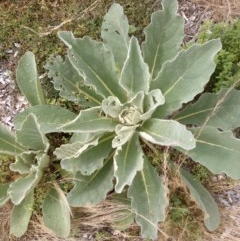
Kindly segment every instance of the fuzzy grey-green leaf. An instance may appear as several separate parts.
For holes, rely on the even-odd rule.
[[[35,115],[40,126],[40,131],[44,134],[55,132],[61,132],[60,128],[58,127],[72,120],[76,117],[76,114],[64,108],[59,106],[49,105],[39,105],[37,106],[33,106],[24,110],[24,111],[17,114],[14,120],[14,124],[16,128],[16,129],[20,129],[22,125],[23,122],[29,114],[33,114]]]
[[[215,39],[208,42],[202,45],[194,45],[188,49],[181,52],[171,61],[164,64],[162,69],[159,73],[155,80],[151,82],[151,89],[155,89],[160,88],[165,98],[165,102],[164,105],[158,107],[154,114],[154,117],[159,118],[164,118],[171,114],[175,111],[181,108],[183,103],[186,103],[192,100],[195,96],[203,91],[205,86],[214,70],[216,65],[214,59],[214,58],[217,53],[221,48],[221,43],[219,39]]]
[[[89,87],[84,85],[83,77],[79,73],[73,66],[66,55],[64,62],[60,56],[58,56],[50,59],[44,67],[48,70],[48,76],[53,79],[54,88],[59,91],[59,95],[65,98],[70,101],[74,101],[78,103],[82,106],[96,106],[101,104],[102,97],[98,95]]]
[[[130,44],[127,58],[122,69],[120,77],[120,83],[126,91],[128,99],[132,99],[139,91],[144,91],[142,92],[147,93],[149,88],[150,74],[148,69],[148,65],[144,62],[139,44],[138,45],[138,41],[135,37],[131,37]]]
[[[195,161],[208,168],[212,173],[216,174],[225,173],[229,176],[233,178],[240,178],[240,140],[234,137],[232,131],[219,131],[218,129],[211,127],[207,127],[201,128],[191,128],[191,131],[194,133],[196,141],[196,148],[187,152],[183,150],[180,150],[185,153],[189,156]]]
[[[70,234],[70,210],[68,202],[62,190],[54,188],[51,188],[44,201],[42,209],[43,213],[43,220],[45,225],[49,228],[54,231],[58,237],[65,238]]]
[[[146,38],[142,45],[143,53],[145,62],[148,64],[151,74],[152,79],[155,79],[162,67],[165,62],[170,60],[174,58],[177,54],[180,48],[180,46],[184,37],[184,19],[180,16],[177,15],[178,8],[178,4],[177,0],[164,0],[162,2],[163,10],[153,13],[151,17],[151,22],[148,27],[146,27],[144,31]]]
[[[139,137],[138,133],[134,133],[136,134],[133,134],[132,138],[123,145],[118,147],[114,156],[114,176],[116,177],[116,181],[115,190],[117,193],[121,193],[126,185],[130,186],[137,172],[142,170],[143,166],[143,156],[144,154],[139,141]]]
[[[240,126],[240,91],[235,89],[223,89],[217,93],[206,93],[202,94],[196,103],[187,106],[177,114],[174,118],[176,120],[183,124],[189,124],[199,126],[205,125],[214,127],[219,128],[223,130],[232,130]]]
[[[38,76],[34,54],[31,52],[26,52],[21,58],[18,64],[18,66],[16,72],[16,80],[20,89],[27,99],[28,101],[32,106],[37,105],[45,104],[45,100],[41,86]]]
[[[206,226],[209,231],[213,231],[219,226],[220,222],[220,215],[218,209],[218,207],[214,199],[204,186],[198,181],[197,182],[196,178],[187,171],[181,168],[180,172],[180,176],[185,185],[190,189],[191,195],[198,204],[204,213],[205,219],[204,217],[204,222]]]
[[[14,205],[11,215],[10,220],[10,233],[16,236],[16,237],[20,237],[27,231],[29,222],[32,214],[34,201],[34,193],[32,190],[24,199],[19,205]]]
[[[35,150],[41,150],[46,151],[48,149],[49,145],[48,139],[45,136],[41,131],[40,128],[40,126],[35,115],[33,114],[29,114],[23,122],[21,128],[16,130],[16,137],[17,141],[27,148]]]
[[[128,49],[129,45],[129,38],[128,34],[129,30],[129,26],[127,17],[124,14],[123,8],[119,4],[113,3],[108,12],[105,16],[104,19],[102,26],[101,35],[103,42],[113,53],[117,68],[120,72],[127,56]]]
[[[144,238],[148,238],[153,239],[157,238],[158,228],[158,222],[165,220],[165,210],[168,203],[167,194],[167,190],[165,186],[164,188],[163,178],[158,175],[158,174],[145,155],[144,160],[144,167],[142,171],[138,172],[133,181],[128,191],[128,197],[132,199],[132,203],[131,206],[134,211],[136,215],[136,221],[141,227],[141,233]]]
[[[171,120],[150,119],[146,121],[140,129],[140,136],[148,141],[149,141],[155,144],[166,146],[181,147],[186,150],[190,150],[194,148],[195,148],[195,140],[193,134],[189,131],[187,130],[185,126],[175,121]]]
[[[0,123],[0,153],[9,155],[13,155],[14,156],[21,153],[22,152],[26,150],[26,149],[19,144],[16,140],[16,138],[14,134],[4,126]]]
[[[109,96],[116,96],[122,101],[126,100],[123,89],[121,87],[118,83],[118,74],[115,67],[115,63],[113,55],[111,51],[107,49],[103,43],[97,42],[93,40],[88,37],[84,37],[81,39],[74,38],[71,32],[59,32],[58,35],[63,42],[69,47],[68,54],[69,59],[78,72],[83,76],[86,85],[93,87],[97,94],[98,94],[105,98]],[[118,86],[116,89],[116,85]]]
[[[89,176],[82,175],[79,171],[75,176],[74,183],[75,185],[73,189],[68,193],[67,197],[70,205],[74,207],[82,206],[86,205],[95,204],[105,199],[109,191],[112,190],[113,186],[112,180],[113,178],[113,169],[112,158],[109,158],[104,162],[103,167],[95,172]]]
[[[99,107],[95,107],[84,110],[82,110],[78,116],[73,120],[72,121],[61,126],[59,128],[65,132],[93,132],[93,133],[103,131],[110,132],[114,130],[117,123],[111,118],[109,118],[105,116],[101,116],[101,108]]]

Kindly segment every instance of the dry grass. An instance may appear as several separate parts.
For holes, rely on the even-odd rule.
[[[205,8],[206,10],[206,8],[210,9],[212,13],[212,17],[211,18],[216,21],[228,21],[234,18],[239,18],[240,14],[240,1],[238,0],[193,0],[191,1]]]

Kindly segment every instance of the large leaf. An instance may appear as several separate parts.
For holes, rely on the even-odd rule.
[[[130,186],[137,172],[137,171],[141,171],[143,168],[143,152],[141,146],[139,142],[139,137],[138,133],[135,133],[132,137],[127,143],[122,146],[119,146],[114,156],[114,167],[115,171],[114,175],[116,178],[116,182],[115,189],[117,193],[121,193],[126,185]]]
[[[83,132],[83,133],[87,132],[91,132],[93,133],[103,131],[112,131],[114,130],[117,123],[112,120],[112,119],[105,116],[101,116],[101,108],[99,107],[94,107],[89,109],[83,110],[80,113],[75,119],[68,123],[67,123],[60,127],[61,130],[69,132]]]
[[[95,204],[105,199],[109,191],[112,190],[113,186],[112,180],[113,178],[113,169],[112,158],[108,158],[110,159],[106,160],[102,168],[98,170],[91,175],[89,176],[85,176],[78,172],[75,177],[75,182],[74,180],[75,185],[73,189],[68,193],[68,200],[71,206],[75,207],[93,204]]]
[[[16,72],[16,80],[20,89],[27,99],[29,103],[33,106],[34,105],[38,105],[45,104],[45,101],[43,93],[40,82],[38,76],[35,59],[34,54],[31,52],[26,52],[21,58],[18,64],[18,66]]]
[[[108,12],[105,16],[104,19],[102,26],[101,36],[103,40],[103,42],[113,53],[116,64],[118,69],[121,70],[127,56],[128,49],[129,43],[129,38],[128,34],[129,30],[129,26],[127,17],[124,15],[123,8],[119,4],[113,3]]]
[[[79,150],[77,154],[78,155],[63,158],[61,162],[61,166],[65,169],[74,172],[80,172],[85,175],[89,175],[91,174],[98,169],[102,168],[104,159],[108,157],[110,152],[112,149],[112,143],[113,135],[105,135],[95,142],[90,142],[87,146],[87,148],[84,148],[84,146],[80,146]],[[58,156],[56,152],[58,151],[56,149],[55,154]]]
[[[240,91],[235,89],[224,89],[217,93],[206,93],[202,95],[196,103],[189,105],[177,114],[174,118],[178,121],[184,124],[189,124],[198,126],[202,126],[204,124],[225,130],[229,130],[234,129],[240,126]]]
[[[144,161],[144,167],[142,171],[138,172],[129,188],[128,193],[128,197],[132,199],[132,203],[131,205],[132,209],[136,214],[136,221],[141,227],[141,233],[144,238],[149,238],[153,239],[157,238],[158,226],[158,222],[165,220],[165,210],[168,203],[167,195],[167,191],[164,186],[163,178],[159,176],[147,158],[145,156]]]
[[[0,183],[0,206],[4,205],[9,199],[8,191],[9,185],[9,183],[3,183],[5,184]]]
[[[39,106],[35,106],[28,108],[22,112],[18,113],[15,118],[14,122],[16,129],[20,129],[23,122],[30,113],[31,113],[35,115],[40,125],[40,129],[43,134],[55,132],[61,132],[60,128],[58,127],[72,120],[77,116],[73,113],[65,108],[57,106],[51,105],[37,105]]]
[[[162,3],[163,9],[162,11],[158,11],[152,14],[151,21],[150,25],[144,30],[146,39],[142,46],[145,61],[148,65],[151,73],[152,79],[155,79],[161,69],[164,62],[168,61],[177,55],[184,36],[184,21],[182,17],[177,15],[178,7],[177,0],[164,0]]]
[[[17,143],[15,135],[0,123],[0,153],[9,155],[13,155],[14,156],[21,153],[22,151],[23,153],[26,149],[23,147],[18,143]]]
[[[160,88],[165,98],[165,102],[164,105],[160,106],[154,114],[155,117],[162,118],[172,114],[176,110],[181,109],[182,104],[191,101],[195,96],[203,91],[205,86],[214,70],[215,66],[214,58],[216,54],[221,48],[221,43],[219,39],[208,42],[202,45],[195,45],[186,50],[183,51],[178,55],[171,61],[166,63],[161,70],[155,80],[151,82],[151,89],[155,89]]]
[[[93,87],[97,94],[101,95],[103,97],[113,96],[117,96],[120,100],[120,101],[124,101],[126,98],[122,89],[121,86],[116,87],[118,84],[118,75],[116,71],[114,59],[112,52],[107,49],[106,48],[103,43],[96,42],[88,37],[85,37],[81,39],[74,38],[71,32],[60,32],[58,35],[63,42],[69,47],[68,55],[69,59],[76,69],[83,77],[86,85]]]
[[[144,62],[141,51],[140,47],[136,38],[132,37],[130,41],[130,45],[128,55],[123,67],[120,78],[120,83],[126,91],[127,92],[127,96],[130,100],[132,98],[140,91],[147,93],[149,88],[150,75],[148,69],[148,65]]]
[[[209,231],[213,231],[219,226],[220,222],[220,215],[218,209],[218,207],[214,199],[208,191],[200,182],[196,180],[196,178],[187,171],[183,169],[181,169],[180,174],[181,178],[185,185],[187,185],[190,191],[191,195],[195,200],[198,204],[204,213],[205,215],[204,223]]]
[[[16,130],[16,137],[17,141],[27,148],[35,150],[43,150],[43,151],[48,149],[49,145],[48,139],[45,136],[41,131],[40,128],[40,126],[35,115],[33,114],[29,114],[23,122],[21,128]]]
[[[83,78],[73,66],[66,55],[64,62],[61,57],[57,55],[57,57],[50,59],[44,68],[48,69],[48,76],[53,79],[54,88],[59,91],[59,95],[67,99],[67,100],[74,101],[78,102],[81,106],[95,106],[101,104],[101,97],[95,93],[92,89],[84,85]]]
[[[69,235],[70,231],[70,210],[69,205],[64,193],[63,192],[60,188],[52,188],[49,192],[44,201],[42,209],[43,215],[43,220],[45,225],[52,230],[53,230],[58,237],[65,238]]]
[[[196,143],[196,148],[187,152],[183,151],[195,161],[198,162],[206,167],[212,172],[216,174],[225,173],[229,176],[233,178],[240,178],[240,140],[235,138],[231,131],[222,132],[212,127],[207,127],[203,128],[193,128],[192,131],[195,135]]]
[[[24,199],[19,205],[14,205],[11,215],[10,222],[10,233],[16,236],[16,237],[20,237],[27,231],[29,222],[32,215],[34,200],[34,193],[32,190]]]
[[[140,136],[145,139],[155,144],[166,146],[174,146],[181,147],[186,150],[194,149],[195,145],[195,141],[194,137],[191,132],[187,130],[185,126],[175,121],[171,120],[149,119],[151,120],[146,121],[140,129]]]

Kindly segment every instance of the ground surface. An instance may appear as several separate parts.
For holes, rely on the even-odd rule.
[[[222,215],[222,224],[216,232],[211,234],[205,232],[206,237],[202,239],[207,241],[216,240],[224,240],[231,241],[240,240],[240,232],[238,228],[240,224],[240,187],[237,182],[229,184],[224,177],[216,180],[216,176],[212,186],[212,192],[220,206]],[[27,103],[20,93],[14,81],[14,70],[22,48],[25,48],[18,42],[13,42],[9,48],[3,49],[4,53],[4,59],[0,60],[0,122],[12,129],[13,128],[12,121],[16,113],[22,111],[27,105]],[[216,21],[224,19],[227,20],[233,17],[239,17],[238,14],[236,1],[229,1],[227,6],[220,1],[200,1],[180,0],[180,13],[185,19],[186,37],[186,41],[194,41],[199,27],[205,19],[213,19]],[[78,240],[141,240],[138,236],[129,238],[127,234],[118,232],[114,230],[107,230],[107,215],[102,214],[112,214],[109,205],[105,203],[95,207],[88,208],[89,217],[85,219],[80,218],[76,218],[75,223],[79,221],[86,224],[78,236]],[[31,231],[37,238],[33,240],[59,240],[41,225],[41,219],[31,223]],[[0,211],[1,219],[6,221],[2,223],[1,228],[6,228],[8,224],[8,219],[11,206],[8,206]],[[7,236],[1,237],[3,233],[7,234],[6,230],[0,230],[0,240],[6,241],[11,238]],[[160,1],[150,1],[153,9],[160,7]],[[180,238],[175,237],[168,240],[184,240]],[[30,241],[29,236],[20,240]],[[78,232],[78,225],[76,224],[74,232]],[[62,29],[58,23],[55,28]],[[95,227],[92,227],[92,223],[95,223]],[[99,229],[104,231],[99,232]],[[3,2],[1,6],[4,7]],[[39,236],[39,229],[41,234]],[[95,237],[93,234],[93,229],[94,231]],[[104,233],[106,229],[106,234]]]

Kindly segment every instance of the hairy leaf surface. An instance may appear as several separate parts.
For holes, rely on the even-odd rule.
[[[53,79],[54,88],[59,91],[59,95],[65,98],[70,101],[74,101],[78,102],[82,106],[96,106],[101,104],[102,97],[98,95],[90,88],[84,85],[83,77],[79,73],[73,66],[66,55],[64,62],[60,55],[56,57],[49,60],[45,67],[48,71],[48,76]]]
[[[205,215],[204,223],[209,231],[213,231],[219,226],[220,222],[220,215],[218,209],[218,207],[214,199],[204,186],[198,181],[197,182],[196,178],[187,171],[183,169],[181,169],[180,174],[180,176],[185,185],[187,185],[190,191],[191,195],[198,204],[204,213]]]
[[[234,129],[240,126],[240,91],[235,89],[224,89],[217,93],[206,93],[202,95],[196,103],[189,105],[177,114],[174,119],[184,124],[189,124],[199,126],[205,125],[214,127],[219,128],[223,130],[229,130]]]
[[[193,128],[191,129],[195,136],[196,142],[196,148],[187,152],[183,151],[195,161],[198,162],[208,168],[212,173],[216,174],[225,173],[229,176],[233,178],[240,178],[240,140],[234,137],[231,131],[222,132],[212,127],[207,127],[203,128]]]
[[[75,119],[68,123],[60,127],[61,130],[71,132],[93,132],[93,133],[102,131],[106,131],[106,132],[114,130],[117,123],[112,120],[112,118],[109,118],[105,116],[101,116],[101,108],[99,107],[94,107],[89,109],[83,110],[80,113]]]
[[[116,177],[116,181],[115,190],[117,193],[121,193],[126,185],[130,186],[137,172],[142,170],[143,166],[143,152],[139,142],[139,136],[136,132],[130,140],[123,145],[118,147],[114,156],[114,167],[115,171],[114,176]]]
[[[16,237],[20,237],[27,231],[30,219],[32,215],[34,200],[34,193],[32,190],[24,199],[19,205],[14,205],[11,215],[10,220],[10,233],[16,236]]]
[[[158,222],[165,220],[165,210],[168,203],[166,190],[164,186],[163,179],[158,174],[145,156],[144,161],[144,167],[142,171],[138,172],[129,188],[128,193],[128,197],[132,199],[132,203],[131,206],[136,215],[136,221],[141,227],[141,233],[144,238],[149,238],[153,239],[157,238],[158,228]]]
[[[36,116],[37,120],[40,125],[40,129],[43,134],[45,134],[55,132],[61,132],[60,128],[58,127],[72,120],[76,117],[76,114],[62,107],[51,105],[37,105],[39,106],[35,106],[28,108],[22,112],[18,113],[15,118],[14,122],[16,129],[20,129],[23,122],[29,114],[33,114]]]
[[[127,58],[124,64],[121,74],[120,79],[120,83],[123,87],[126,90],[128,99],[132,99],[139,91],[144,91],[142,92],[147,93],[149,88],[150,75],[148,69],[148,65],[144,62],[139,44],[138,45],[138,40],[134,37],[132,37],[130,41],[130,45]]]
[[[80,39],[74,38],[71,32],[59,32],[58,37],[69,47],[68,54],[69,59],[76,69],[83,77],[86,85],[93,87],[97,94],[101,95],[103,97],[113,96],[117,96],[121,101],[126,99],[124,95],[124,91],[120,86],[116,89],[116,85],[118,85],[118,75],[116,71],[114,58],[112,52],[105,47],[103,43],[97,42],[87,37]]]
[[[149,26],[145,28],[144,32],[146,37],[146,39],[142,46],[145,61],[148,65],[150,69],[152,79],[156,78],[164,63],[174,58],[177,54],[180,48],[180,46],[184,37],[184,20],[181,16],[177,16],[178,6],[177,0],[168,1],[170,0],[164,0],[162,3],[163,9],[162,11],[158,11],[152,14],[151,18],[151,22]]]
[[[69,235],[70,231],[70,210],[69,205],[64,193],[63,192],[60,188],[56,189],[57,188],[52,188],[49,192],[44,201],[42,210],[43,212],[43,220],[45,225],[56,233],[58,237],[65,238]]]
[[[20,89],[27,99],[28,101],[32,106],[37,105],[45,104],[45,100],[41,86],[41,84],[39,80],[36,66],[35,57],[33,53],[31,52],[26,52],[21,58],[18,64],[18,66],[16,72],[16,80]]]
[[[23,122],[21,128],[16,130],[16,137],[17,141],[27,148],[35,150],[41,150],[46,151],[48,149],[49,145],[48,139],[45,136],[41,131],[40,128],[40,126],[35,115],[33,114],[29,114]]]
[[[23,147],[18,143],[17,143],[15,135],[4,126],[0,123],[0,153],[9,155],[13,155],[14,156],[26,150],[24,147]]]
[[[183,148],[184,149],[189,150],[194,148],[195,146],[195,142],[194,137],[191,132],[187,130],[185,126],[175,121],[171,120],[150,119],[146,121],[140,129],[140,136],[145,139],[155,144],[166,146],[178,146]]]
[[[62,168],[63,168],[69,171],[76,172],[80,172],[84,175],[90,175],[95,171],[100,168],[102,168],[104,159],[106,159],[109,155],[109,154],[112,149],[112,145],[111,145],[113,137],[114,136],[110,134],[106,135],[105,135],[95,142],[90,142],[88,145],[86,149],[85,148],[80,151],[81,149],[80,147],[78,154],[74,156],[70,157],[66,157],[62,159],[61,164]]]
[[[75,185],[73,189],[69,192],[67,197],[68,197],[69,204],[74,207],[82,206],[86,205],[95,204],[105,199],[107,194],[113,187],[112,178],[113,180],[113,168],[112,159],[108,159],[103,165],[103,167],[92,174],[93,175],[87,176],[83,175],[79,172],[76,174],[74,184],[75,182]]]
[[[128,37],[129,27],[128,20],[125,14],[124,13],[123,8],[119,4],[113,3],[108,12],[105,16],[104,19],[102,26],[101,36],[103,40],[103,42],[113,53],[116,64],[119,71],[121,70],[127,56],[128,49],[129,45],[129,35]]]
[[[182,104],[191,101],[195,96],[203,91],[205,86],[214,70],[216,65],[214,59],[214,58],[217,53],[221,48],[221,43],[219,39],[215,40],[212,40],[202,45],[195,45],[186,50],[184,50],[177,55],[172,61],[166,63],[161,70],[155,80],[151,82],[151,89],[155,89],[160,88],[165,98],[165,102],[164,105],[158,107],[154,114],[155,117],[160,118],[166,117],[171,114],[175,111],[182,107]]]

